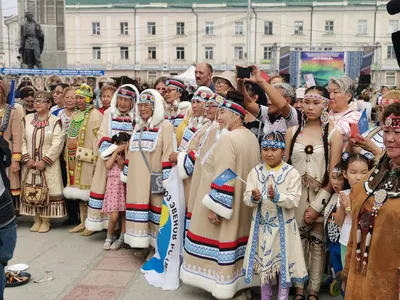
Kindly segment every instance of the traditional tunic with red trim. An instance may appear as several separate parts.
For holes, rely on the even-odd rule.
[[[129,115],[123,116],[112,116],[112,110],[109,109],[104,112],[104,116],[97,135],[98,139],[99,155],[100,157],[97,162],[95,171],[92,182],[90,193],[88,206],[89,206],[87,218],[85,222],[85,227],[91,231],[100,231],[108,228],[109,215],[101,213],[107,181],[107,171],[105,167],[104,160],[114,152],[116,146],[111,143],[112,136],[120,132],[124,132],[131,134],[133,129],[132,124],[132,119]]]
[[[134,248],[146,248],[150,245],[154,247],[156,242],[160,220],[161,210],[163,198],[163,194],[151,194],[151,174],[143,157],[145,156],[153,173],[163,173],[163,182],[167,180],[172,166],[169,162],[169,155],[174,151],[174,128],[170,122],[163,120],[153,128],[144,128],[139,146],[140,131],[139,124],[134,130],[130,141],[126,164],[121,175],[121,180],[127,183],[126,222],[126,231],[124,241]]]
[[[231,299],[236,292],[246,287],[256,286],[260,282],[253,282],[246,285],[244,279],[243,262],[250,229],[252,210],[243,203],[243,195],[246,186],[239,180],[232,181],[221,187],[215,185],[211,182],[229,167],[241,177],[245,178],[252,168],[259,163],[259,145],[256,137],[248,129],[240,128],[223,135],[217,143],[215,149],[206,155],[200,185],[197,192],[201,201],[195,201],[189,229],[185,241],[183,262],[180,276],[182,281],[186,284],[198,287],[211,292],[214,297],[220,299]],[[218,225],[210,223],[207,216],[210,210],[214,211],[219,216],[221,223]]]
[[[46,218],[60,218],[66,216],[65,204],[62,196],[63,185],[59,158],[63,149],[65,138],[65,134],[62,128],[61,122],[57,117],[50,115],[45,121],[40,121],[36,118],[36,114],[32,114],[25,116],[22,120],[22,132],[23,136],[22,141],[22,173],[22,178],[26,178],[26,183],[37,184],[42,184],[42,177],[39,172],[34,169],[28,170],[25,163],[31,159],[37,162],[42,160],[47,164],[44,172],[49,190],[50,199],[50,203],[47,207],[43,208],[32,206],[26,206],[21,201],[21,206],[20,211],[21,215],[33,216],[37,213]]]

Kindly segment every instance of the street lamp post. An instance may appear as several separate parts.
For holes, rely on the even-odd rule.
[[[250,55],[251,57],[251,5],[252,1],[250,0],[248,0],[247,19],[247,64],[250,64],[251,62]]]

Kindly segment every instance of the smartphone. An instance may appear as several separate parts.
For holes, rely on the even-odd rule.
[[[237,78],[250,78],[251,74],[251,67],[237,67]]]
[[[358,124],[354,123],[349,123],[351,132],[351,137],[354,139],[356,139],[357,135],[360,134],[358,126]]]

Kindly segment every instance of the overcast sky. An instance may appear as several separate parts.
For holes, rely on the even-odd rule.
[[[2,8],[3,16],[8,16],[13,14],[17,14],[18,0],[1,0],[0,1],[2,1]]]

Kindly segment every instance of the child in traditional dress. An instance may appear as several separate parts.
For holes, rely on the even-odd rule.
[[[341,162],[333,168],[330,179],[334,192],[325,208],[324,213],[324,225],[326,236],[327,246],[329,250],[329,256],[332,269],[335,277],[339,278],[343,269],[341,258],[341,249],[339,241],[340,235],[340,228],[335,222],[336,218],[337,206],[339,194],[348,184],[346,180],[343,175],[343,166]]]
[[[362,178],[368,173],[371,168],[371,161],[369,157],[359,154],[349,156],[348,152],[344,152],[342,157],[344,164],[344,170],[343,175],[348,181],[350,189],[344,190],[339,193],[339,200],[337,203],[337,209],[335,222],[340,228],[341,226],[339,243],[341,244],[341,258],[343,268],[346,256],[347,246],[351,229],[352,220],[351,215],[351,200],[349,197],[351,187],[352,188],[361,181]]]
[[[279,288],[278,300],[284,300],[288,299],[289,290],[294,282],[305,282],[308,278],[299,232],[295,218],[295,209],[298,205],[301,195],[301,179],[299,173],[290,165],[282,161],[284,155],[285,143],[284,135],[280,132],[275,131],[266,135],[261,143],[263,163],[252,169],[247,178],[247,187],[244,196],[245,204],[254,208],[251,229],[245,259],[246,282],[251,282],[253,271],[260,275],[262,300],[272,300],[272,293],[271,282],[278,276]]]
[[[110,217],[108,226],[107,237],[103,246],[103,250],[116,250],[120,249],[124,241],[125,225],[126,195],[126,184],[120,180],[120,174],[125,162],[125,149],[130,139],[130,135],[124,132],[120,132],[112,137],[112,143],[117,146],[114,151],[107,160],[104,161],[106,169],[108,170],[106,187],[102,209],[102,213],[110,214]],[[121,232],[118,239],[114,240],[114,234],[117,222],[121,218]]]

